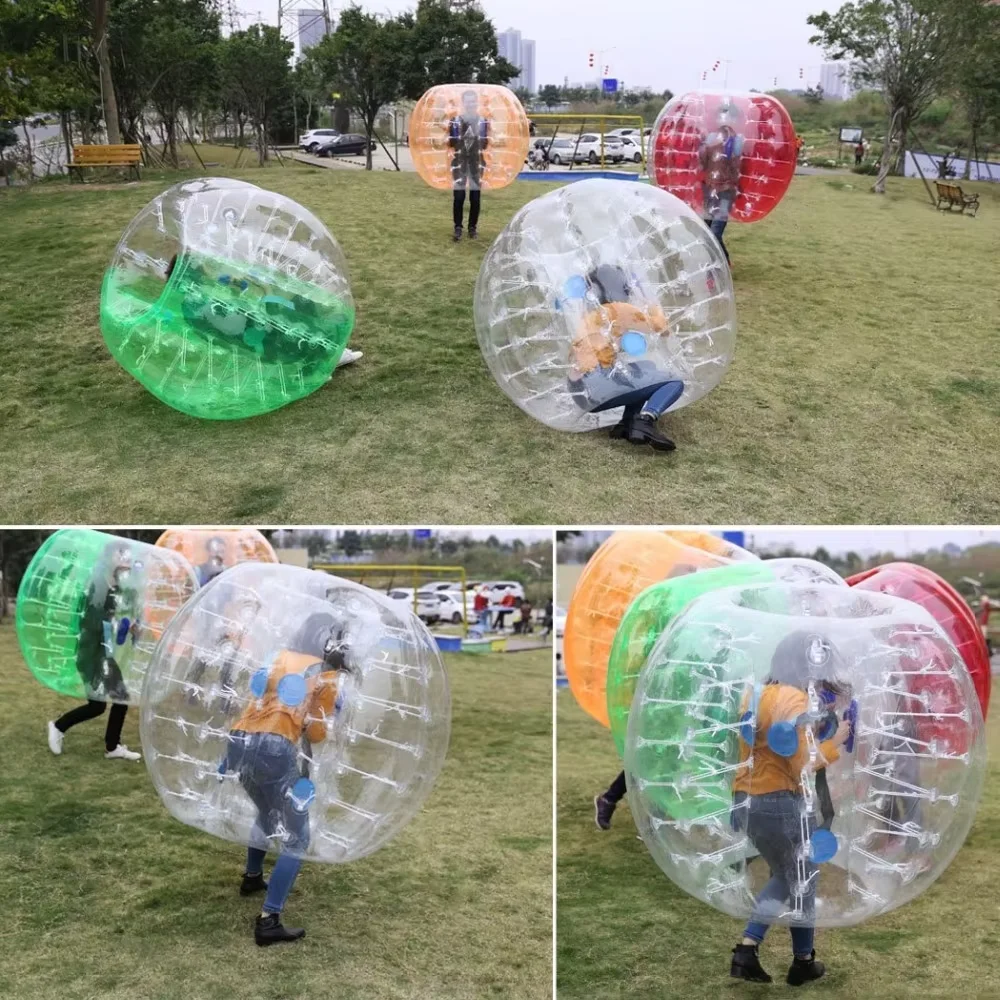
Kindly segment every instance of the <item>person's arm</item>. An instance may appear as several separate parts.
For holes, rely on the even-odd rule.
[[[781,699],[772,716],[775,721],[796,719],[808,710],[808,700],[804,691],[788,688]],[[814,766],[814,770],[819,770],[835,762],[840,756],[839,746],[846,740],[850,724],[842,723],[832,738],[816,744],[821,758]],[[789,770],[796,781],[809,763],[809,746],[805,732],[808,724],[802,724],[795,727],[798,738],[796,752],[787,758]]]
[[[449,132],[448,143],[451,148],[458,149],[460,138],[460,119],[456,118],[452,118],[449,122],[448,128]]]
[[[668,330],[668,324],[662,309],[658,304],[653,304],[644,308],[640,308],[628,303],[614,303],[606,307],[611,312],[615,333],[619,337],[630,330],[641,332],[665,334]]]
[[[315,744],[323,741],[327,735],[326,720],[334,714],[337,685],[335,679],[321,676],[311,697],[309,707],[305,716],[303,734],[310,744]]]
[[[489,143],[490,134],[489,127],[489,121],[485,118],[480,118],[479,137],[481,150],[485,150]]]

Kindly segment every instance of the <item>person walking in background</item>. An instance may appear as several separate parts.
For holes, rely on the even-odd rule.
[[[990,659],[993,655],[993,649],[989,634],[989,620],[991,612],[994,608],[988,595],[983,594],[980,600],[979,622]]]
[[[478,96],[475,90],[469,89],[462,94],[463,106],[461,112],[449,121],[448,142],[453,152],[451,167],[453,183],[453,207],[454,239],[457,243],[462,238],[464,206],[467,188],[469,193],[468,238],[476,240],[481,198],[481,179],[485,166],[485,151],[489,142],[489,121],[479,115]]]
[[[521,634],[530,634],[532,631],[532,620],[533,606],[529,600],[525,599],[521,602],[520,609],[520,613],[519,630]]]
[[[128,694],[116,656],[116,650],[123,647],[128,640],[135,641],[136,621],[130,619],[133,600],[128,587],[132,560],[130,549],[124,547],[113,556],[109,581],[95,580],[88,590],[80,623],[77,651],[77,669],[88,691],[105,696],[100,699],[92,699],[48,723],[48,746],[53,754],[61,756],[65,733],[75,725],[100,716],[108,709],[108,700],[117,699],[111,706],[105,733],[105,758],[139,761],[142,756],[121,743],[121,735],[128,708]]]
[[[488,587],[482,586],[476,591],[473,602],[473,610],[476,616],[479,630],[484,634],[489,631],[490,619],[490,599]]]
[[[864,157],[865,149],[863,142],[860,139],[855,147],[855,166],[860,166]]]
[[[547,638],[552,634],[554,622],[554,605],[552,597],[549,597],[545,605],[543,623],[542,637]]]
[[[507,590],[500,602],[501,607],[497,612],[494,627],[496,631],[500,632],[504,629],[507,616],[513,613],[516,603],[513,593]]]
[[[743,136],[739,134],[730,118],[730,107],[725,105],[720,110],[716,130],[706,135],[698,152],[702,178],[703,206],[704,221],[718,241],[728,263],[730,259],[723,237],[731,211],[739,193],[739,184],[742,170]]]

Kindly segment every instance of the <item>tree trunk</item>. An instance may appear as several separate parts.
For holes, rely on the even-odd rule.
[[[27,184],[30,186],[34,179],[34,154],[29,131],[27,118],[22,120],[22,129],[25,139],[27,150]]]
[[[257,135],[258,157],[258,162],[259,166],[263,167],[266,159],[267,149],[266,136],[263,123],[259,123],[256,129]]]
[[[978,130],[977,122],[973,121],[970,128],[970,139],[968,152],[967,154],[965,168],[963,172],[963,179],[967,181],[971,179],[971,171],[973,159],[977,157],[976,148],[977,148]]]
[[[297,142],[299,133],[298,126],[298,104],[297,95],[293,94],[293,141]]]
[[[887,176],[891,170],[894,160],[893,143],[894,135],[902,109],[896,109],[890,117],[887,129],[881,157],[879,172],[876,180],[872,187],[872,191],[877,194],[884,194]]]
[[[66,163],[69,164],[72,160],[72,142],[70,118],[69,113],[65,110],[60,110],[60,124],[66,155]]]
[[[112,145],[120,144],[121,140],[117,103],[113,83],[110,58],[108,50],[108,22],[109,0],[92,0],[92,6],[94,22],[94,41],[100,76],[103,110],[108,141]]]

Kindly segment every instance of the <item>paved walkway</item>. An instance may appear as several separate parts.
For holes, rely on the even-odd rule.
[[[318,157],[296,150],[281,150],[288,153],[297,161],[311,166],[330,169],[365,169],[365,155],[344,155],[333,157]],[[396,171],[392,161],[380,146],[372,153],[373,163],[373,170],[381,170]],[[399,148],[399,167],[401,171],[415,171],[408,148],[402,145]],[[395,149],[390,145],[389,150],[395,155]]]

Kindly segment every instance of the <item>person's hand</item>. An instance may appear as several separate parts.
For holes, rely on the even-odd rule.
[[[850,736],[852,725],[850,721],[841,721],[838,726],[836,732],[832,738],[834,745],[838,747],[844,744]]]

